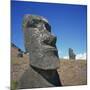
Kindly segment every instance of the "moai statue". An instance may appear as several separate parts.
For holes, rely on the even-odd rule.
[[[44,18],[40,16],[32,15],[25,15],[23,25],[24,36],[25,46],[26,51],[29,52],[29,58],[30,62],[29,67],[24,73],[20,79],[19,82],[19,88],[23,89],[28,88],[39,88],[48,87],[59,86],[61,85],[58,73],[57,74],[57,70],[59,67],[59,61],[58,52],[56,46],[56,38],[55,36],[51,34],[51,27],[48,23],[48,21]]]
[[[74,52],[73,53],[73,49],[69,48],[69,59],[74,59],[75,61],[76,56]]]

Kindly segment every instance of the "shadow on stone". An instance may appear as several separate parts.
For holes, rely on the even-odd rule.
[[[34,88],[38,88],[53,87],[62,86],[62,85],[59,78],[58,72],[55,70],[44,70],[36,68],[32,66],[30,66],[24,73],[19,81],[20,82],[18,86],[19,89],[23,89]]]
[[[44,80],[45,79],[50,83],[56,86],[62,86],[58,73],[56,69],[54,70],[46,70],[38,69],[32,66],[31,66],[36,72],[43,76]]]

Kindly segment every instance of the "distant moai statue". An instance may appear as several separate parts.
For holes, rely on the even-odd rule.
[[[69,48],[69,59],[74,59],[75,61],[76,57],[75,53],[74,53],[72,48]]]
[[[55,36],[51,34],[51,27],[48,23],[48,21],[44,18],[40,16],[32,15],[25,15],[23,23],[23,27],[24,35],[25,46],[26,52],[29,52],[29,58],[30,62],[29,67],[24,73],[22,76],[19,81],[19,85],[18,88],[22,89],[31,88],[50,87],[57,86],[61,86],[61,84],[57,70],[59,67],[59,62],[58,51],[56,47],[56,38]]]

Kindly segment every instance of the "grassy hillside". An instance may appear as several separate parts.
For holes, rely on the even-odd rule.
[[[87,69],[86,60],[60,60],[60,68],[58,70],[61,81],[64,86],[75,85],[83,85],[87,84]]]
[[[64,86],[79,85],[86,85],[87,83],[87,73],[86,75],[87,71],[87,67],[86,60],[66,60],[66,59],[64,60],[60,59],[60,69],[59,67],[58,71],[62,85]],[[19,52],[20,53],[17,48],[13,47],[11,49],[11,77],[12,81],[18,81],[21,76],[22,76],[23,72],[27,69],[29,65],[28,66],[29,62],[29,58],[28,54],[23,54],[23,57],[18,56]]]

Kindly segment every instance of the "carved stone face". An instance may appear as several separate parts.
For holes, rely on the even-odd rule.
[[[59,63],[58,52],[56,46],[56,38],[55,36],[51,34],[51,26],[49,25],[47,20],[41,17],[37,16],[30,15],[26,15],[24,19],[25,26],[24,28],[25,38],[25,42],[26,50],[29,52],[30,56],[30,65],[31,65],[38,68],[47,70],[48,69],[57,69],[59,67]]]

